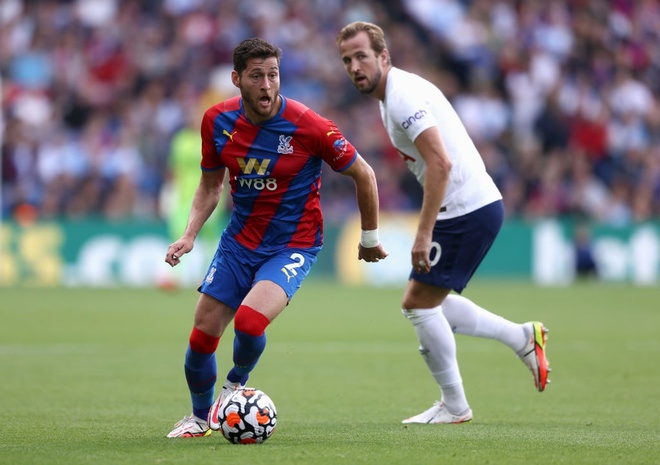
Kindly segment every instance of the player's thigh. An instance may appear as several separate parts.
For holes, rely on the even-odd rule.
[[[235,315],[235,311],[224,303],[209,295],[201,293],[196,306],[194,320],[194,324],[198,329],[207,334],[216,337],[220,337],[223,333]]]
[[[256,283],[242,303],[264,315],[272,322],[288,304],[289,298],[280,285],[268,280],[261,280]]]
[[[229,238],[223,238],[210,265],[206,275],[198,289],[202,293],[207,295],[223,303],[230,308],[236,310],[253,286],[255,270],[259,267],[261,258],[257,255],[236,244]]]
[[[418,273],[413,269],[409,278],[428,285],[454,290],[459,293],[463,290],[486,255],[494,241],[501,227],[503,219],[503,208],[500,200],[463,216],[447,220],[437,221],[433,231],[433,239],[430,256],[431,262],[431,268],[429,273]]]
[[[309,249],[286,249],[274,255],[261,265],[255,276],[253,289],[245,299],[245,303],[259,300],[258,304],[268,311],[273,318],[287,305],[299,288],[315,262],[320,248],[313,248]],[[270,306],[266,301],[270,296],[277,299]],[[284,300],[279,300],[283,293]],[[277,291],[277,287],[281,289],[282,293]],[[260,292],[254,292],[256,288]],[[261,281],[265,283],[260,285]]]

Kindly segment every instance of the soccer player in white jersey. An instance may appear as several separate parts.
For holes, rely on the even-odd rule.
[[[441,392],[441,400],[425,411],[402,422],[450,424],[472,421],[473,415],[465,394],[456,355],[455,333],[498,340],[510,347],[532,372],[536,389],[543,392],[548,381],[549,368],[545,353],[547,330],[541,322],[514,323],[488,311],[460,295],[493,243],[502,225],[504,216],[501,194],[486,170],[480,155],[455,111],[439,88],[419,76],[392,66],[383,31],[379,26],[366,22],[354,22],[341,29],[336,41],[346,71],[357,90],[378,99],[382,120],[392,143],[424,189],[419,221],[411,253],[412,270],[402,300],[403,313],[414,327],[420,344],[420,351]]]

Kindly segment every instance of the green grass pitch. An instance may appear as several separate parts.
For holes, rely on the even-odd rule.
[[[527,283],[474,281],[463,295],[514,321],[541,320],[550,328],[548,354],[553,370],[547,392],[536,393],[530,373],[506,347],[494,341],[457,336],[458,354],[467,395],[475,416],[473,423],[460,425],[401,425],[400,420],[427,408],[440,395],[418,353],[414,331],[399,311],[401,289],[346,288],[330,282],[308,280],[285,312],[269,327],[267,349],[248,383],[269,393],[278,408],[278,427],[272,437],[262,445],[231,445],[218,434],[203,439],[171,440],[164,437],[190,407],[182,366],[197,293],[190,289],[169,292],[139,289],[60,289],[0,288],[0,464],[265,464],[401,464],[412,465],[435,464],[660,464],[660,289],[586,283],[564,288],[540,288]],[[220,342],[218,363],[221,379],[229,368],[232,331]]]

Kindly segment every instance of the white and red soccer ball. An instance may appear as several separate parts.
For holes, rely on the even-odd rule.
[[[264,443],[273,433],[277,423],[277,414],[275,406],[271,398],[259,389],[246,387],[235,390],[221,405],[218,414],[218,420],[220,424],[220,431],[229,442],[236,444]]]

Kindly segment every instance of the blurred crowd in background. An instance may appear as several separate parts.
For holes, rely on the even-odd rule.
[[[531,219],[562,215],[613,225],[628,225],[660,217],[660,3],[655,0],[382,0],[0,0],[0,62],[2,118],[2,215],[8,219],[27,208],[43,219],[91,217],[157,219],[168,215],[168,186],[178,173],[170,167],[174,138],[182,131],[198,130],[202,110],[238,92],[231,84],[232,50],[242,38],[260,36],[282,48],[281,90],[284,95],[299,100],[335,122],[377,172],[383,211],[403,211],[419,207],[421,191],[382,130],[377,102],[358,93],[345,74],[334,40],[340,28],[353,20],[374,21],[385,29],[394,66],[418,73],[437,84],[454,105],[480,151],[488,170],[502,190],[508,217]],[[328,220],[345,218],[355,206],[353,186],[325,167],[322,200]],[[199,153],[191,161],[198,168]]]

